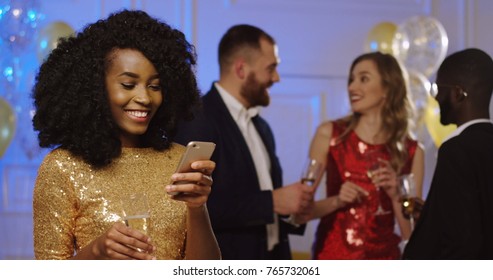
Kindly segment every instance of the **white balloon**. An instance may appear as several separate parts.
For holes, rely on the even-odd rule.
[[[408,97],[412,103],[415,111],[415,115],[414,117],[417,122],[421,121],[427,106],[428,97],[430,94],[431,84],[429,80],[422,74],[418,72],[412,70],[408,72],[409,78],[409,88]]]
[[[422,16],[417,16],[409,19],[398,26],[392,45],[394,56],[402,62],[408,70],[422,73],[428,78],[436,71],[446,55],[448,47],[448,39],[446,31],[440,22],[432,17]]]

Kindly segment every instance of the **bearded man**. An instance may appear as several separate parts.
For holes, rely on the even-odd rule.
[[[176,139],[177,143],[186,144],[190,141],[210,141],[216,143],[216,149],[211,159],[218,164],[213,174],[214,184],[207,204],[213,228],[221,250],[223,259],[246,259],[250,260],[273,259],[291,259],[291,255],[287,233],[303,234],[304,227],[287,222],[288,215],[307,213],[313,205],[313,195],[314,189],[299,182],[282,187],[282,170],[275,152],[275,143],[273,134],[268,124],[259,114],[259,108],[270,104],[269,87],[281,80],[277,68],[280,61],[275,40],[263,30],[251,25],[235,25],[228,30],[221,39],[218,52],[220,71],[220,79],[212,85],[211,89],[202,99],[202,107],[198,109],[193,120],[180,125]]]

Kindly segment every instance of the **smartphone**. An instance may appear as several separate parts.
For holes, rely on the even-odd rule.
[[[182,156],[175,172],[176,173],[180,173],[192,171],[191,164],[196,161],[204,160],[208,160],[210,159],[215,148],[215,143],[211,142],[192,141],[187,144],[186,149]],[[170,192],[169,195],[175,195],[179,194],[179,192]]]

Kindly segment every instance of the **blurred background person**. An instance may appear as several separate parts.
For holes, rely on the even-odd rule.
[[[443,142],[439,149],[437,163],[428,195],[419,221],[404,252],[403,258],[408,259],[493,259],[493,177],[493,126],[489,112],[489,106],[493,90],[493,59],[481,49],[469,48],[449,55],[442,63],[439,68],[434,88],[440,108],[440,121],[443,125],[455,124],[459,127]]]
[[[212,225],[224,259],[291,259],[291,254],[288,237],[289,232],[303,233],[304,227],[297,227],[285,222],[283,216],[308,210],[313,204],[313,189],[306,185],[297,183],[282,187],[282,173],[281,166],[275,152],[275,143],[273,134],[268,124],[259,114],[260,107],[269,105],[270,99],[268,89],[281,79],[276,69],[280,61],[276,42],[270,35],[255,26],[247,25],[234,25],[226,32],[220,41],[218,53],[220,68],[220,78],[202,99],[202,107],[196,113],[194,120],[180,125],[176,141],[183,144],[193,140],[215,142],[217,146],[212,158],[217,164],[214,174],[214,186],[207,204],[210,212]]]
[[[415,180],[418,198],[422,196],[422,184],[424,173],[424,151],[409,134],[410,105],[407,96],[406,84],[401,68],[393,56],[376,52],[363,54],[354,60],[350,69],[348,84],[348,90],[352,114],[345,118],[324,122],[318,127],[310,147],[310,157],[324,163],[326,167],[326,198],[315,202],[314,210],[307,219],[321,219],[316,232],[313,255],[314,259],[398,259],[401,255],[399,247],[401,240],[407,240],[411,233],[411,222],[403,216],[398,190],[398,176],[402,174],[413,173]],[[395,233],[395,221],[397,221],[401,236]],[[296,221],[305,222],[304,218],[298,216]]]

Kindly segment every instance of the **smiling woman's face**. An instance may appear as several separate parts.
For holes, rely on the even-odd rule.
[[[350,77],[348,85],[348,90],[352,111],[363,114],[373,111],[376,112],[381,112],[385,102],[387,91],[382,84],[382,78],[378,70],[376,63],[373,60],[368,59],[358,62],[350,74]]]
[[[109,61],[105,79],[109,102],[112,116],[120,130],[120,139],[124,147],[139,147],[141,144],[139,140],[141,135],[147,131],[149,124],[162,102],[163,98],[158,73],[153,65],[141,52],[130,49],[118,49],[111,52],[108,56]]]

